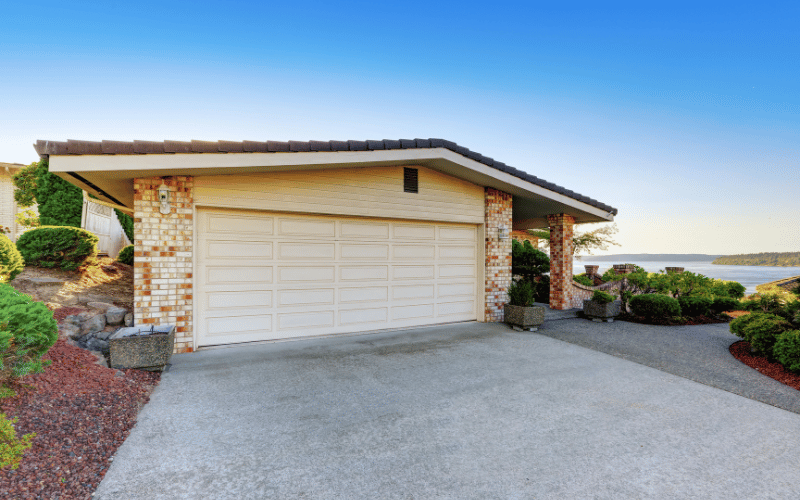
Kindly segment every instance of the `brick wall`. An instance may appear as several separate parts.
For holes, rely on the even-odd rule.
[[[512,224],[512,195],[492,188],[485,188],[485,318],[486,322],[502,322],[504,318],[503,307],[507,300],[507,292],[511,279],[511,258],[512,240],[510,236]],[[501,225],[505,226],[508,237],[504,239],[499,239],[499,229]]]
[[[573,228],[575,221],[574,217],[564,214],[547,215],[551,233],[550,244],[550,308],[562,310],[571,308],[573,304],[573,281],[572,277],[573,257],[572,248]]]
[[[175,353],[190,352],[194,349],[192,308],[193,294],[192,282],[193,264],[193,177],[176,177],[134,179],[135,260],[134,265],[134,321],[137,326],[152,324],[176,324]],[[170,214],[161,214],[157,190],[163,184],[170,188]]]

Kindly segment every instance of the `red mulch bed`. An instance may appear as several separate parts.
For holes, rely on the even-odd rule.
[[[750,343],[746,341],[739,341],[732,344],[729,349],[731,354],[737,359],[748,366],[771,378],[796,389],[800,391],[800,374],[788,371],[779,363],[768,360],[766,357],[754,355],[750,351]]]
[[[43,358],[53,360],[43,373],[24,377],[22,385],[14,386],[17,397],[0,400],[0,410],[10,417],[19,417],[16,427],[18,436],[36,431],[31,448],[26,451],[18,470],[0,470],[0,499],[89,499],[104,476],[116,451],[134,426],[138,412],[149,399],[149,395],[160,379],[160,374],[134,370],[116,370],[96,365],[97,358],[90,352],[68,344],[65,339],[60,339]],[[65,316],[72,311],[63,311]]]

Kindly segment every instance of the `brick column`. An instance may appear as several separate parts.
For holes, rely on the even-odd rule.
[[[572,308],[572,286],[573,276],[572,272],[573,260],[573,226],[576,220],[572,216],[565,214],[548,215],[548,222],[550,230],[550,308],[560,310]]]
[[[192,334],[193,330],[192,306],[193,294],[193,177],[162,177],[134,179],[134,258],[134,320],[136,326],[151,324],[176,324],[175,353],[190,352],[194,349]],[[161,214],[158,190],[163,183],[170,191],[170,214]]]
[[[492,188],[485,188],[485,322],[502,322],[504,318],[503,307],[507,300],[507,292],[511,279],[511,257],[512,241],[510,235],[512,224],[512,195]],[[506,238],[500,240],[499,229],[502,224],[505,228]]]

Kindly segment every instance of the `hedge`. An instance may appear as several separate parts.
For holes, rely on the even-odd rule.
[[[7,236],[0,234],[0,283],[13,280],[18,274],[24,270],[24,261],[22,256],[15,245]]]
[[[654,294],[637,295],[631,298],[629,303],[633,314],[650,319],[655,318],[667,318],[681,316],[681,308],[679,302],[675,299],[666,295]]]
[[[773,348],[773,352],[774,358],[784,366],[787,370],[795,372],[800,372],[800,330],[792,330],[781,333],[778,337]]]
[[[759,354],[770,357],[773,355],[773,348],[779,336],[783,333],[791,329],[790,323],[784,319],[772,314],[761,314],[744,327],[744,337],[750,344],[752,349]]]
[[[713,302],[710,298],[699,296],[683,296],[678,299],[678,301],[681,308],[682,315],[692,317],[706,316],[709,314]]]
[[[25,260],[26,265],[49,268],[58,267],[65,270],[74,270],[81,266],[92,262],[96,258],[98,237],[92,233],[81,228],[61,226],[43,226],[24,232],[17,242],[17,247]]]
[[[724,312],[738,310],[741,306],[739,301],[735,299],[727,297],[715,297],[711,305],[711,311],[717,314]]]

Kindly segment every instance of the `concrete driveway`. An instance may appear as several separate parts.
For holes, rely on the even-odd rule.
[[[176,356],[97,491],[94,499],[357,499],[700,498],[796,498],[800,479],[800,415],[620,358],[533,333],[514,332],[504,325],[472,323],[418,330],[227,348]]]

